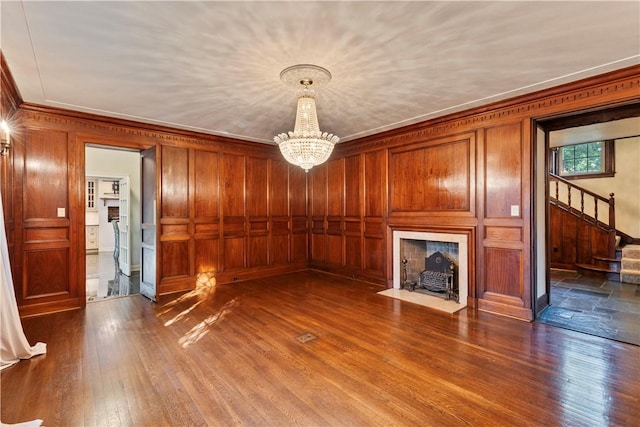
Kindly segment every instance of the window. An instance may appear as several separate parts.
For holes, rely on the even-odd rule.
[[[553,173],[569,179],[604,177],[614,176],[614,159],[613,140],[607,140],[556,147],[552,153],[552,159]]]

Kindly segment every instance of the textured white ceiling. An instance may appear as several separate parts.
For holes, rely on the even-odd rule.
[[[273,135],[294,128],[295,94],[279,80],[280,70],[298,63],[316,64],[329,69],[334,79],[318,93],[320,128],[348,140],[498,100],[640,63],[640,2],[426,2],[67,2],[1,1],[1,46],[24,101],[263,142],[271,142]]]

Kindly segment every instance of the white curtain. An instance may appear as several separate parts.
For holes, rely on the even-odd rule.
[[[34,346],[30,346],[24,334],[18,311],[15,295],[9,258],[1,193],[0,196],[0,250],[2,257],[0,264],[0,360],[0,370],[9,367],[16,363],[21,359],[27,359],[33,356],[46,353],[46,344],[39,342]]]

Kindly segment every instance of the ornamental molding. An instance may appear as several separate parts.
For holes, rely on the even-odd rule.
[[[153,142],[158,142],[164,145],[180,146],[189,145],[204,146],[222,151],[238,151],[238,149],[260,152],[269,151],[276,151],[273,146],[228,138],[214,135],[204,134],[197,136],[188,136],[161,130],[154,130],[109,123],[101,121],[57,114],[56,112],[40,111],[31,110],[23,107],[20,111],[25,127],[39,127],[51,129],[63,127],[63,131],[89,134],[94,133],[98,136],[103,136],[107,134],[110,138],[115,133],[125,135],[138,141],[143,140]],[[180,132],[177,128],[174,132]],[[52,126],[43,126],[43,124]]]
[[[532,101],[519,103],[514,105],[485,112],[477,113],[473,112],[487,107],[480,107],[468,111],[466,117],[452,119],[438,118],[428,121],[411,125],[406,128],[389,131],[396,134],[386,137],[381,137],[374,135],[336,145],[336,152],[340,155],[346,155],[381,148],[387,148],[436,136],[440,136],[460,132],[471,131],[499,121],[518,120],[600,106],[627,100],[640,100],[640,75],[636,77],[622,81],[617,81],[571,92],[557,95],[548,95]],[[455,113],[451,116],[457,116],[465,113]]]

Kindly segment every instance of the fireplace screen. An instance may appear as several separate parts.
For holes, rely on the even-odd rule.
[[[410,289],[412,291],[418,288],[424,289],[431,292],[444,294],[444,299],[459,302],[459,295],[455,280],[455,263],[451,258],[438,251],[425,259],[425,270],[420,273],[419,279],[419,283],[415,283],[411,284]]]

